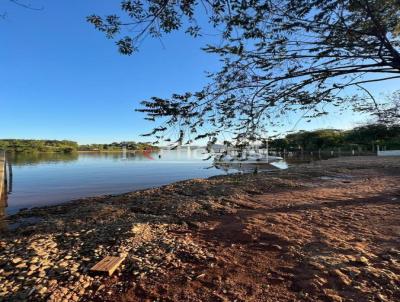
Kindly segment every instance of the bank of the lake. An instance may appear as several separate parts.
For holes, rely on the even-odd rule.
[[[13,168],[13,189],[8,198],[8,206],[6,210],[8,214],[16,213],[19,209],[56,204],[75,199],[98,195],[111,194],[119,194],[136,190],[159,186],[181,180],[203,177],[208,177],[225,172],[212,167],[212,161],[202,160],[208,156],[200,151],[166,151],[144,153],[140,152],[83,152],[67,154],[51,153],[9,154],[8,158]]]
[[[332,159],[269,174],[216,176],[209,179],[195,179],[126,194],[88,198],[60,205],[24,211],[9,217],[9,230],[2,233],[0,241],[0,297],[8,301],[27,299],[34,301],[290,301],[398,301],[400,297],[399,279],[400,267],[400,243],[398,239],[400,227],[400,158],[355,157]],[[88,269],[106,255],[122,255],[126,257],[119,271],[111,277],[90,274]]]

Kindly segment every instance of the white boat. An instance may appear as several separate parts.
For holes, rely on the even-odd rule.
[[[260,153],[245,153],[245,154],[241,156],[228,154],[216,155],[214,161],[217,164],[231,164],[254,165],[258,165],[267,164],[278,161],[283,160],[283,158],[278,156],[274,156],[266,154]]]

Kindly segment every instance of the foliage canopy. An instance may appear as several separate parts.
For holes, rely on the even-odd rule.
[[[137,50],[140,43],[147,36],[158,38],[173,31],[182,30],[195,37],[203,33],[198,21],[200,15],[207,15],[209,23],[219,32],[222,42],[218,45],[206,45],[205,51],[219,56],[223,65],[218,72],[210,74],[210,84],[199,91],[173,95],[167,99],[155,97],[143,102],[143,107],[139,111],[146,113],[149,120],[161,119],[166,122],[154,128],[151,134],[162,140],[167,129],[173,126],[178,129],[177,143],[181,143],[189,133],[193,139],[209,138],[210,142],[215,142],[220,133],[231,133],[237,141],[260,139],[265,126],[278,123],[285,113],[300,110],[310,117],[327,114],[322,105],[329,103],[338,106],[345,101],[344,90],[349,87],[361,88],[365,83],[400,78],[400,2],[395,0],[201,0],[122,0],[121,5],[122,14],[103,17],[96,15],[89,16],[88,21],[109,38],[115,39],[121,53],[130,55]]]
[[[60,140],[40,140],[18,139],[0,139],[0,149],[19,153],[26,152],[59,152],[70,153],[76,151],[79,145],[75,142],[66,140],[58,141]]]
[[[301,150],[306,151],[329,150],[329,151],[340,148],[342,150],[353,150],[376,151],[376,146],[379,145],[384,148],[392,149],[396,149],[400,148],[400,125],[369,124],[345,131],[332,129],[324,129],[312,131],[301,131],[287,135],[283,138],[279,138],[272,140],[269,144],[271,148],[280,152],[284,150],[290,151]]]

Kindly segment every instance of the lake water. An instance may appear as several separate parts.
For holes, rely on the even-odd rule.
[[[203,160],[208,157],[204,150],[198,149],[192,150],[182,149],[184,150],[168,151],[162,150],[156,153],[88,153],[66,154],[39,153],[27,154],[18,154],[11,157],[13,175],[12,184],[12,191],[8,196],[8,206],[6,210],[6,214],[13,214],[20,209],[55,204],[79,198],[107,194],[116,194],[163,185],[177,181],[194,178],[203,178],[237,171],[226,171],[212,167],[212,160]],[[277,163],[281,167],[285,167],[285,163]]]

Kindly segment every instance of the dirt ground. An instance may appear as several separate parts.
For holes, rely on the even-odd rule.
[[[8,230],[0,235],[0,301],[234,301],[400,301],[400,158],[350,157],[315,162],[268,174],[219,176],[205,180],[197,179],[122,195],[88,198],[63,205],[29,210],[10,217]],[[122,255],[126,258],[119,271],[111,277],[91,274],[88,269],[106,255]]]

